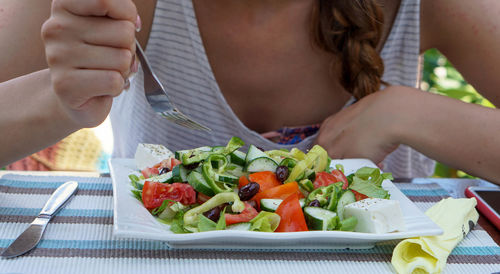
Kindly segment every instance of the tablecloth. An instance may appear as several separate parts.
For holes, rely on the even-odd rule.
[[[79,181],[79,191],[49,224],[43,238],[35,249],[23,256],[12,259],[0,259],[0,273],[204,273],[253,273],[393,273],[394,269],[390,263],[392,251],[397,241],[379,243],[373,249],[351,250],[310,250],[306,251],[282,250],[269,251],[172,249],[163,242],[137,239],[115,239],[112,234],[113,215],[112,188],[111,178],[66,177],[60,176],[31,176],[7,174],[0,178],[0,251],[4,249],[23,231],[39,212],[53,191],[61,184],[69,180]],[[448,260],[444,273],[491,273],[500,271],[500,248],[478,224],[453,251]],[[423,212],[443,198],[448,196],[448,192],[435,183],[425,184],[402,183],[396,184]]]

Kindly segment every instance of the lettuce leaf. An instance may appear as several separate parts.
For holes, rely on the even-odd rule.
[[[190,233],[191,231],[186,229],[184,226],[184,220],[183,222],[184,213],[185,212],[181,211],[177,213],[173,219],[170,225],[170,230],[175,233],[177,234],[184,233]]]
[[[259,214],[251,220],[250,221],[251,225],[250,229],[251,231],[270,232],[274,232],[278,226],[280,222],[280,217],[278,214],[270,212],[262,211]]]
[[[390,194],[385,190],[381,187],[373,183],[368,180],[364,180],[354,175],[352,184],[350,185],[350,189],[354,190],[369,197],[374,198],[390,199]]]
[[[215,228],[217,230],[225,230],[226,228],[225,213],[226,207],[223,207],[225,208],[221,211],[220,216]]]
[[[200,232],[216,230],[216,228],[217,224],[213,221],[208,218],[202,214],[199,214],[198,216],[198,220],[197,227]]]
[[[380,170],[381,169],[369,167],[362,167],[355,172],[355,177],[374,184],[380,187],[383,181],[383,180],[387,179],[392,180],[393,178],[391,173],[381,173]]]

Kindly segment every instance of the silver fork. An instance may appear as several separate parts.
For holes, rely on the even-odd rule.
[[[136,39],[136,49],[137,55],[142,66],[144,77],[144,89],[147,100],[155,112],[172,122],[187,128],[198,130],[211,131],[211,129],[200,124],[179,111],[172,103],[167,94],[164,88],[153,71],[138,41]]]

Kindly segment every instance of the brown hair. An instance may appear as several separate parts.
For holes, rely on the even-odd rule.
[[[313,12],[313,32],[315,41],[318,46],[325,51],[333,53],[340,60],[341,70],[339,78],[342,85],[347,91],[359,99],[378,90],[381,84],[386,84],[381,80],[384,70],[384,64],[376,48],[381,38],[383,22],[384,18],[382,9],[376,2],[376,0],[319,0]]]

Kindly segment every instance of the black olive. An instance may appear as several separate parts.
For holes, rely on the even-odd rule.
[[[279,181],[283,183],[288,178],[289,174],[289,170],[287,166],[278,166],[276,170],[276,176]]]
[[[170,169],[166,167],[162,168],[159,168],[159,175],[170,172]]]
[[[320,202],[318,200],[314,200],[310,202],[308,206],[311,207],[321,207]]]
[[[215,222],[219,222],[218,221],[220,217],[221,209],[220,207],[214,207],[214,208],[208,211],[203,213],[204,216],[211,220]]]
[[[260,186],[258,183],[254,182],[250,182],[250,183],[246,185],[239,189],[238,194],[239,197],[241,201],[246,201],[250,200],[253,196],[257,194],[260,188]]]

